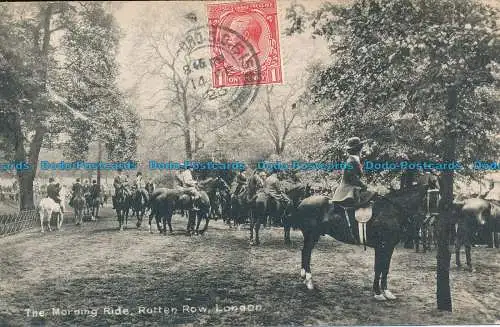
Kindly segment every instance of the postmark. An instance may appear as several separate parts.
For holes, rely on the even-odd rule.
[[[210,121],[223,124],[225,120],[233,118],[245,112],[256,97],[259,87],[254,80],[260,78],[260,69],[248,70],[243,74],[244,82],[225,85],[213,83],[212,74],[216,66],[220,65],[220,59],[211,49],[218,47],[210,37],[209,26],[198,26],[185,32],[183,38],[179,43],[176,55],[177,60],[176,67],[178,78],[184,81],[185,92],[194,114],[216,116],[223,119]],[[226,33],[234,39],[239,39],[243,51],[251,56],[256,53],[251,45],[234,31],[227,29]],[[257,57],[253,56],[252,65],[258,68],[260,64]]]
[[[212,79],[214,87],[235,86],[253,83],[261,85],[282,83],[282,74],[279,39],[276,0],[259,0],[261,1],[212,4],[208,5],[208,17],[210,28],[210,37],[213,43],[211,49],[211,56],[217,60],[212,68]]]

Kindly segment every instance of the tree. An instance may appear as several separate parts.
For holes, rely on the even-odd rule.
[[[120,110],[124,107],[120,105],[122,97],[114,86],[116,68],[114,64],[115,53],[119,35],[112,16],[103,9],[103,3],[56,3],[49,2],[32,4],[1,4],[0,11],[4,24],[0,24],[0,58],[4,58],[1,72],[3,80],[9,87],[4,89],[0,97],[0,110],[1,120],[9,122],[9,128],[2,129],[3,145],[16,161],[27,161],[33,169],[29,171],[18,171],[18,178],[20,182],[20,208],[24,209],[33,207],[33,181],[36,174],[38,159],[42,146],[47,145],[59,135],[65,134],[73,137],[73,152],[84,153],[96,121],[100,120],[105,126],[110,139],[117,138],[120,125],[124,125],[121,117],[131,110]],[[132,130],[131,138],[135,137]]]
[[[492,159],[498,157],[499,147],[492,137],[499,127],[498,100],[493,97],[491,90],[498,86],[498,63],[500,44],[496,25],[497,15],[494,9],[471,0],[372,0],[356,1],[348,9],[327,4],[314,13],[301,13],[298,6],[289,8],[288,16],[291,21],[288,33],[305,31],[305,21],[310,22],[314,34],[328,39],[332,55],[336,57],[334,63],[325,67],[310,84],[306,97],[312,102],[323,106],[328,115],[323,121],[327,123],[329,132],[325,140],[330,143],[329,156],[338,159],[341,155],[341,146],[347,137],[356,135],[375,139],[377,148],[372,157],[382,159],[395,158],[401,150],[425,156],[421,159],[440,159],[445,162],[466,161],[479,158]],[[448,214],[443,214],[437,271],[437,305],[440,310],[452,310],[449,277],[450,253],[448,247],[450,223]],[[443,177],[442,198],[446,208],[452,208],[454,171],[446,170]]]
[[[160,141],[182,139],[186,159],[190,160],[206,145],[208,136],[232,121],[243,112],[237,102],[256,93],[256,86],[248,86],[225,88],[213,88],[211,77],[211,59],[209,55],[210,46],[206,36],[207,32],[202,25],[197,25],[197,12],[191,12],[184,16],[179,16],[177,11],[168,13],[157,7],[151,7],[147,14],[148,20],[137,23],[140,37],[134,50],[140,49],[132,57],[136,65],[139,77],[136,85],[141,85],[138,96],[143,98],[149,113],[142,117],[142,122],[153,122],[159,124],[160,128],[167,130],[167,136]],[[158,13],[162,11],[162,18],[154,19]],[[191,48],[193,42],[198,42],[195,46]]]

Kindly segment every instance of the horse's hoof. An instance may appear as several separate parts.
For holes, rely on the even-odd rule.
[[[396,298],[396,297],[392,292],[388,290],[384,290],[383,293],[384,297],[389,300],[395,300]]]
[[[385,301],[388,299],[382,294],[375,294],[374,297],[377,301]]]
[[[313,284],[312,279],[307,279],[306,277],[306,280],[304,282],[308,290],[312,290],[314,289],[314,285]]]

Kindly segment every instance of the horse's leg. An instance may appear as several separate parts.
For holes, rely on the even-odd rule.
[[[169,211],[167,217],[166,221],[168,225],[169,229],[169,232],[172,233],[173,231],[171,223],[173,215],[173,211]],[[166,235],[166,225],[164,226],[165,232]]]
[[[390,265],[394,249],[394,247],[389,247],[391,248],[384,248],[384,256],[382,262],[383,266],[382,269],[381,284],[381,288],[383,292],[383,294],[387,299],[392,300],[396,299],[396,295],[395,297],[389,289],[388,291],[387,283],[387,279],[390,267]]]
[[[284,241],[286,245],[291,245],[290,234],[290,230],[291,228],[288,220],[285,216],[284,225]]]
[[[256,215],[252,214],[250,216],[250,245],[253,245],[254,243],[254,230],[256,222],[255,216]]]
[[[258,216],[255,223],[255,245],[260,245],[259,230],[260,230],[261,222],[261,218],[260,220]]]
[[[380,284],[380,280],[384,266],[383,268],[384,254],[385,250],[381,245],[379,245],[375,247],[375,248],[374,277],[373,286],[374,296],[376,300],[383,301],[387,299],[384,296],[381,291]]]
[[[311,267],[310,266],[311,261],[312,251],[314,247],[318,241],[320,237],[320,234],[316,232],[311,232],[308,238],[304,237],[304,242],[303,253],[302,255],[306,257],[304,259],[305,263],[305,281],[306,287],[310,290],[314,289],[314,285],[312,279]]]
[[[62,226],[63,220],[63,214],[61,211],[58,216],[58,224],[57,228],[60,232]]]
[[[301,267],[300,276],[303,278],[305,278],[306,274],[307,263],[306,259],[306,255],[307,251],[306,249],[309,242],[308,239],[310,238],[310,234],[308,232],[304,231],[302,231],[304,240],[303,245],[301,258],[302,262],[301,263]]]
[[[47,222],[47,228],[50,233],[52,231],[51,224],[52,216],[53,212],[54,211],[50,210],[48,215]]]
[[[415,250],[417,254],[420,250],[420,245],[422,238],[423,230],[423,226],[419,226],[417,229],[417,234],[415,238],[416,238],[415,243]],[[423,244],[422,244],[424,249],[425,249],[425,245]],[[425,253],[425,250],[424,251]]]
[[[123,231],[124,227],[123,226],[124,220],[125,216],[124,218],[125,213],[123,209],[120,209],[119,212],[118,216],[119,222],[119,227],[120,231]]]
[[[459,267],[461,266],[460,257],[460,251],[462,240],[462,236],[457,232],[455,238],[455,248],[456,262],[456,266]],[[458,228],[460,228],[459,226]]]
[[[41,212],[40,210],[40,217],[41,229],[41,233],[44,233],[44,225],[43,227],[44,219],[44,215],[43,208]]]
[[[202,231],[201,230],[201,234],[204,234],[208,228],[210,218],[209,220],[209,217],[206,217],[205,221],[205,225]]]

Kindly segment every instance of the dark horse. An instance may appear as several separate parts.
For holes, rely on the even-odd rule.
[[[421,187],[415,187],[404,191],[392,192],[384,196],[376,195],[373,199],[373,203],[371,219],[366,223],[366,245],[375,249],[375,255],[373,291],[377,300],[395,299],[395,296],[387,289],[387,277],[394,248],[400,242],[404,229],[408,227],[410,217],[416,213],[425,194],[425,190]],[[291,220],[292,227],[298,228],[302,231],[304,238],[302,253],[302,264],[301,275],[308,289],[314,289],[310,264],[312,251],[321,236],[327,234],[342,242],[353,244],[345,214],[345,210],[337,204],[331,202],[327,196],[311,196],[301,202]]]
[[[171,222],[174,210],[179,209],[188,210],[188,221],[187,232],[189,235],[196,234],[202,234],[207,230],[209,221],[210,205],[209,199],[207,193],[204,191],[200,191],[201,197],[196,204],[199,210],[194,210],[193,207],[194,204],[191,196],[184,193],[183,190],[175,189],[159,188],[152,193],[150,201],[151,213],[149,217],[149,229],[152,234],[151,225],[153,216],[155,217],[158,229],[160,233],[166,234],[166,226],[168,225],[170,233],[172,230]],[[206,223],[204,229],[200,231],[199,228],[201,219],[206,219]],[[162,226],[160,226],[160,219],[162,222]],[[196,217],[198,220],[196,223]]]
[[[204,191],[205,191],[208,196],[210,203],[211,210],[210,215],[211,218],[218,216],[222,217],[224,209],[228,207],[229,202],[230,190],[228,185],[224,179],[219,176],[215,177],[216,178],[211,177],[199,182],[199,188]]]
[[[247,220],[251,220],[251,205],[255,203],[257,191],[263,187],[263,182],[261,178],[256,174],[258,173],[254,171],[248,179],[246,184],[242,186],[242,188],[238,194],[231,194],[231,215],[234,221],[235,226],[245,223]]]
[[[123,230],[125,224],[125,229],[128,222],[128,218],[131,202],[131,195],[129,190],[126,187],[122,186],[116,190],[115,198],[116,197],[115,209],[117,213],[120,231],[124,231]]]
[[[135,215],[137,219],[136,228],[140,228],[144,216],[147,208],[149,204],[149,195],[141,190],[137,188],[133,191],[131,199],[132,199],[131,205],[132,213],[132,215]]]
[[[289,204],[283,201],[277,201],[264,191],[260,190],[257,194],[252,204],[252,209],[250,229],[250,244],[255,245],[260,245],[259,235],[260,225],[265,223],[267,217],[271,217],[283,223],[285,234],[285,242],[289,241],[290,225],[286,216],[293,214],[302,199],[310,196],[310,188],[308,184],[296,183],[285,188],[285,194],[293,201]],[[254,230],[255,232],[255,243],[254,240]]]
[[[85,194],[86,206],[88,212],[86,213],[91,215],[91,220],[93,221],[98,217],[100,204],[100,194],[93,194],[89,192]]]

